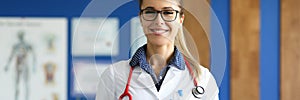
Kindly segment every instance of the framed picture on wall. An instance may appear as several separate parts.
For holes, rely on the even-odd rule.
[[[72,21],[72,55],[75,56],[117,56],[119,52],[119,36],[118,38],[119,30],[119,20],[118,18],[114,18],[108,17],[110,18],[92,17],[83,17],[79,18],[73,18]]]
[[[75,97],[81,97],[85,96],[88,98],[92,98],[96,95],[97,87],[98,80],[99,80],[103,71],[111,65],[112,64],[108,62],[110,61],[102,61],[104,60],[99,61],[84,59],[75,59],[77,60],[73,60],[72,81],[72,95]]]
[[[1,94],[0,95],[1,99],[6,100],[48,100],[52,99],[57,100],[67,100],[67,18],[52,18],[22,17],[0,17],[0,49],[0,80],[1,82],[0,89]]]

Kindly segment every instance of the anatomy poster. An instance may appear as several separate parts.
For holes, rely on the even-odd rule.
[[[135,17],[131,19],[131,47],[130,45],[131,49],[131,56],[133,55],[138,48],[145,44],[146,44],[146,38],[143,31],[142,26],[141,26],[139,17]]]
[[[24,17],[0,17],[0,56],[0,79],[1,83],[0,88],[0,95],[1,99],[6,100],[67,100],[67,18],[46,18]]]
[[[72,55],[77,56],[114,56],[118,55],[119,39],[118,35],[119,29],[119,22],[118,18],[104,18],[94,17],[96,18],[90,17],[83,17],[79,18],[74,18],[72,21]]]

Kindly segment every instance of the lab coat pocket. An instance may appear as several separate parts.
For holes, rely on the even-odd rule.
[[[184,100],[183,95],[183,90],[178,90],[176,91],[172,94],[168,100]]]
[[[187,91],[180,90],[177,90],[175,93],[174,91],[173,98],[169,100],[204,100],[200,98],[197,98],[193,95],[191,91],[189,91],[185,90]]]

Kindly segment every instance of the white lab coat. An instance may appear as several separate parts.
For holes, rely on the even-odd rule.
[[[129,88],[129,92],[132,96],[134,100],[191,100],[196,99],[194,100],[199,100],[194,97],[191,91],[194,87],[193,80],[186,66],[185,70],[180,70],[172,66],[168,71],[162,84],[159,92],[158,92],[152,79],[149,74],[139,67],[135,67],[133,71],[131,80]],[[126,61],[121,61],[117,63],[113,64],[109,67],[103,72],[99,81],[97,89],[96,100],[118,100],[119,96],[124,92],[127,82],[129,74],[130,69],[129,62],[130,60]],[[215,80],[209,70],[201,66],[201,72],[200,81],[197,83],[205,89],[205,93],[201,99],[204,100],[217,100],[219,99],[218,95],[219,91],[217,86]],[[177,92],[182,91],[181,95]],[[128,98],[123,98],[125,100]]]

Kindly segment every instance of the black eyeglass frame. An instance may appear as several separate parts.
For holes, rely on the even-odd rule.
[[[143,11],[148,10],[150,9],[146,8],[145,9],[141,9],[140,11],[140,15],[142,16],[144,20],[149,21],[154,21],[157,17],[160,12],[160,14],[162,19],[167,22],[171,22],[177,19],[178,12],[179,14],[180,12],[180,11],[172,9],[173,10],[152,10],[157,12],[155,16],[152,20],[148,20],[144,18],[143,13]],[[164,19],[162,12],[165,11],[175,11],[176,13],[175,18],[172,20],[165,20],[165,17]]]

